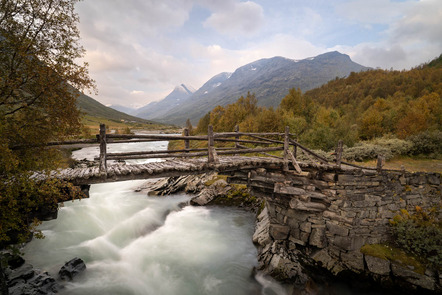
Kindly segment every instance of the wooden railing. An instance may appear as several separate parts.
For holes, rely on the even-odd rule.
[[[208,157],[208,163],[218,164],[218,155],[233,155],[257,153],[269,157],[279,158],[283,160],[283,170],[288,171],[290,162],[298,173],[302,172],[299,164],[297,160],[297,154],[300,150],[314,165],[325,164],[333,164],[340,168],[342,163],[348,165],[364,169],[371,169],[380,171],[382,169],[383,161],[382,157],[378,157],[378,166],[375,168],[369,168],[356,165],[342,161],[342,141],[339,142],[334,154],[336,158],[332,162],[314,152],[301,144],[294,139],[294,135],[289,132],[289,127],[285,127],[285,133],[260,133],[240,132],[238,126],[235,127],[235,132],[229,132],[217,133],[213,132],[213,127],[209,125],[207,135],[190,136],[188,130],[184,129],[183,135],[131,134],[107,134],[105,124],[100,124],[100,130],[95,139],[58,142],[49,143],[48,145],[59,145],[85,143],[99,143],[100,149],[99,157],[95,158],[99,161],[99,166],[100,172],[107,172],[107,160],[119,160],[161,158],[204,157]],[[178,149],[159,151],[150,151],[115,153],[111,153],[107,152],[107,145],[117,143],[153,142],[160,141],[180,141],[184,141],[184,149]],[[207,141],[207,148],[191,148],[190,141]],[[268,152],[283,151],[282,157],[270,153]],[[215,142],[224,143],[222,147],[216,147]],[[258,147],[252,147],[246,146],[243,144],[254,145],[258,145]],[[234,146],[224,146],[230,142],[234,143]]]
[[[243,144],[266,145],[266,146],[284,142],[266,137],[274,137],[278,138],[286,136],[282,133],[246,133],[240,132],[238,127],[235,132],[214,133],[212,125],[208,127],[208,134],[200,136],[190,136],[188,130],[184,129],[184,135],[157,135],[153,134],[149,135],[117,134],[106,134],[105,124],[100,124],[100,135],[97,137],[100,144],[100,151],[99,162],[101,171],[106,171],[108,160],[148,159],[151,158],[171,158],[194,157],[207,157],[209,163],[218,163],[218,155],[261,153],[267,156],[278,157],[267,153],[274,151],[283,151],[285,147],[281,146],[260,147],[254,148],[244,146]],[[117,143],[138,142],[167,141],[175,141],[180,140],[184,140],[184,149],[177,149],[161,151],[147,151],[119,153],[111,153],[107,152],[107,144]],[[191,148],[190,141],[203,141],[207,142],[207,148]],[[215,147],[216,142],[226,143],[233,142],[234,147]],[[248,139],[241,139],[241,137],[248,137]]]

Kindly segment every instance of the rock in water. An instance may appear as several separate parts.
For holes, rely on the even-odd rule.
[[[65,265],[60,269],[59,274],[59,278],[64,281],[72,281],[75,276],[82,272],[86,269],[86,265],[82,259],[76,257],[76,258],[73,259],[65,263]]]
[[[217,197],[220,196],[225,196],[227,193],[231,188],[225,180],[221,179],[216,181],[211,185],[207,188],[203,189],[197,196],[191,199],[190,204],[196,206],[203,206],[207,205]]]
[[[59,292],[60,286],[53,277],[52,277],[46,272],[41,271],[33,268],[32,265],[26,263],[21,266],[13,270],[9,275],[8,288],[9,286],[9,295],[18,295],[51,294],[55,294]]]

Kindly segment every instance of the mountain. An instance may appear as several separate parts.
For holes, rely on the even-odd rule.
[[[186,100],[196,91],[191,87],[181,84],[174,89],[170,94],[160,101],[150,103],[143,107],[138,109],[132,113],[136,116],[141,118],[150,119],[158,118],[160,119],[172,109],[181,107]]]
[[[132,116],[122,112],[113,109],[102,104],[90,97],[86,95],[81,93],[77,100],[77,106],[82,112],[94,117],[98,117],[112,120],[120,122],[121,120],[127,121],[131,121],[143,123],[151,123],[150,121]]]
[[[370,69],[352,61],[348,55],[334,51],[314,57],[301,60],[294,60],[281,57],[276,57],[255,61],[239,68],[232,73],[222,73],[212,78],[197,91],[185,100],[187,104],[172,108],[155,118],[157,121],[183,125],[187,118],[191,119],[192,123],[196,124],[201,117],[218,105],[225,105],[235,102],[240,96],[246,96],[248,91],[255,94],[259,105],[277,107],[281,101],[291,88],[300,88],[303,92],[318,87],[335,78],[348,76],[352,72],[364,71]]]
[[[127,107],[122,105],[110,105],[109,107],[120,112],[126,113],[127,114],[131,114],[136,111],[136,108]]]

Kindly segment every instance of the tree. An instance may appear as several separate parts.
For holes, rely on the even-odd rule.
[[[283,127],[281,125],[281,121],[279,117],[277,112],[271,107],[269,108],[264,108],[257,114],[256,118],[257,132],[276,132],[280,131]]]
[[[383,135],[385,130],[383,129],[382,124],[383,118],[382,114],[378,109],[374,108],[370,108],[370,109],[363,113],[360,124],[360,134],[361,138],[366,139],[370,139],[381,136]]]
[[[208,130],[208,125],[209,127],[210,121],[211,113],[209,112],[199,120],[195,133],[196,134],[207,134]]]
[[[88,74],[87,64],[78,65],[75,61],[84,55],[84,49],[79,45],[78,16],[74,11],[74,7],[78,0],[0,0],[0,183],[0,228],[0,241],[9,240],[12,231],[23,231],[30,224],[27,220],[31,211],[47,204],[52,205],[66,196],[61,192],[64,184],[52,182],[38,183],[29,180],[30,170],[50,170],[58,165],[58,152],[44,147],[47,142],[61,139],[71,136],[80,130],[80,114],[75,104],[78,90],[93,89],[95,84]]]
[[[79,32],[76,26],[78,17],[74,10],[74,6],[79,0],[1,0],[0,11],[0,72],[0,118],[2,126],[1,132],[2,144],[6,144],[10,149],[16,146],[35,146],[70,135],[80,129],[79,112],[75,104],[78,91],[93,87],[93,81],[88,77],[87,64],[77,65],[74,61],[84,55],[84,50],[79,44]],[[34,168],[41,158],[40,153],[46,149],[33,149],[31,154],[26,152],[30,150],[16,150],[12,153],[25,159],[35,158],[24,165],[26,161],[19,161],[18,165],[26,169]]]
[[[235,126],[240,124],[249,116],[257,115],[256,114],[258,110],[257,101],[255,94],[248,93],[245,99],[242,95],[235,103],[226,105],[216,125],[214,123],[214,128],[218,131],[227,131],[225,132],[233,131]]]
[[[279,108],[287,112],[291,112],[295,115],[301,115],[303,110],[305,107],[305,102],[303,99],[301,90],[299,88],[297,89],[293,88],[291,89],[290,89],[288,94],[282,99],[280,103]]]
[[[189,135],[193,135],[194,131],[193,132],[193,127],[189,118],[186,120],[186,128],[188,129]]]

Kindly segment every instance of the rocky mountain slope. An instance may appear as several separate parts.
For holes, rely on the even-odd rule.
[[[235,102],[240,96],[246,96],[248,92],[255,93],[259,105],[276,107],[291,88],[300,88],[303,92],[318,87],[335,78],[348,76],[352,72],[357,72],[370,69],[352,61],[349,56],[335,51],[327,53],[314,57],[301,60],[294,60],[281,57],[275,57],[256,61],[239,68],[232,73],[222,73],[212,78],[194,93],[185,99],[185,103],[171,107],[171,104],[166,104],[169,106],[166,111],[152,115],[152,111],[149,115],[137,113],[140,117],[161,122],[183,125],[188,117],[195,125],[201,117],[218,105],[225,105]],[[157,103],[164,104],[165,99]]]
[[[175,108],[180,108],[183,104],[196,90],[191,87],[189,87],[183,84],[181,84],[174,89],[170,94],[163,99],[159,101],[150,103],[143,107],[136,110],[130,113],[138,117],[148,119],[157,118],[161,118],[165,116],[169,111]]]

